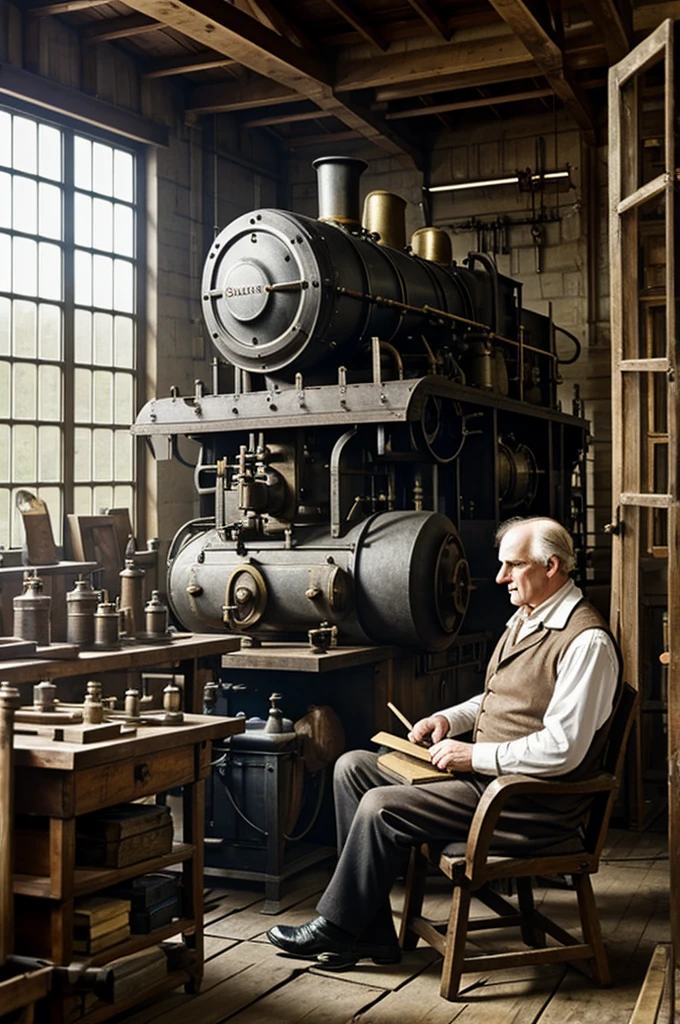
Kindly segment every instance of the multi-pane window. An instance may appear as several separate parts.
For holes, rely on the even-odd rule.
[[[136,287],[137,155],[130,150],[12,110],[0,108],[0,545],[15,547],[23,543],[23,530],[14,504],[17,489],[32,490],[47,502],[55,533],[60,535],[63,512],[96,513],[109,506],[133,508],[135,471],[133,442],[128,429],[135,411],[137,313]]]

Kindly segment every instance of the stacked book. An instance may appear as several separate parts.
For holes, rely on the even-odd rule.
[[[78,865],[95,867],[122,868],[169,853],[173,843],[173,824],[169,807],[163,805],[131,804],[118,805],[78,818],[76,841],[76,861]]]
[[[77,901],[74,910],[74,940],[73,947],[75,952],[92,955],[124,941],[130,937],[130,901],[106,896],[95,896]]]
[[[132,934],[147,934],[169,923],[180,915],[180,904],[177,876],[159,873],[140,876],[106,890],[110,895],[129,901],[131,905],[130,925]]]

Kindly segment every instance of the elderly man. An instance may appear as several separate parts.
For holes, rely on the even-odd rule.
[[[317,906],[318,917],[298,927],[276,926],[267,933],[271,942],[288,954],[316,961],[329,969],[341,969],[366,956],[378,963],[398,962],[400,955],[388,897],[413,844],[465,840],[476,805],[489,782],[498,775],[518,772],[537,776],[578,778],[598,768],[620,675],[620,656],[605,623],[569,577],[574,565],[573,543],[567,531],[553,519],[533,518],[509,520],[498,532],[500,569],[495,582],[506,587],[515,610],[491,657],[487,671],[484,693],[418,721],[409,737],[414,743],[429,738],[431,762],[456,774],[449,780],[418,786],[396,784],[379,770],[376,753],[352,751],[337,762],[334,780],[339,856],[337,867]],[[509,804],[501,816],[493,841],[496,852],[517,844],[537,852],[562,841],[577,841],[588,803],[582,798],[558,797],[546,804],[529,798]],[[453,738],[473,729],[472,743]]]

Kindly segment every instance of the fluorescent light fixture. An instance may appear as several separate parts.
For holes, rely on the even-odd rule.
[[[462,182],[433,186],[423,189],[431,193],[454,191],[511,184],[518,184],[520,180],[520,176],[514,175],[509,177],[474,181]],[[564,170],[560,171],[548,172],[541,174],[531,174],[530,179],[532,182],[541,180],[545,181],[569,178],[569,170]]]

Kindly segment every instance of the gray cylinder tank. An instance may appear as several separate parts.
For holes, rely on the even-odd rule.
[[[351,529],[343,538],[332,538],[325,527],[297,528],[292,547],[286,548],[282,542],[258,540],[247,544],[244,554],[239,554],[233,541],[223,539],[217,530],[200,523],[187,523],[173,540],[169,558],[168,593],[173,612],[183,627],[196,632],[244,632],[260,636],[305,633],[323,621],[338,627],[339,638],[345,642],[394,644],[440,650],[450,645],[460,627],[468,602],[469,572],[457,530],[446,516],[433,512],[401,511],[376,514]]]

